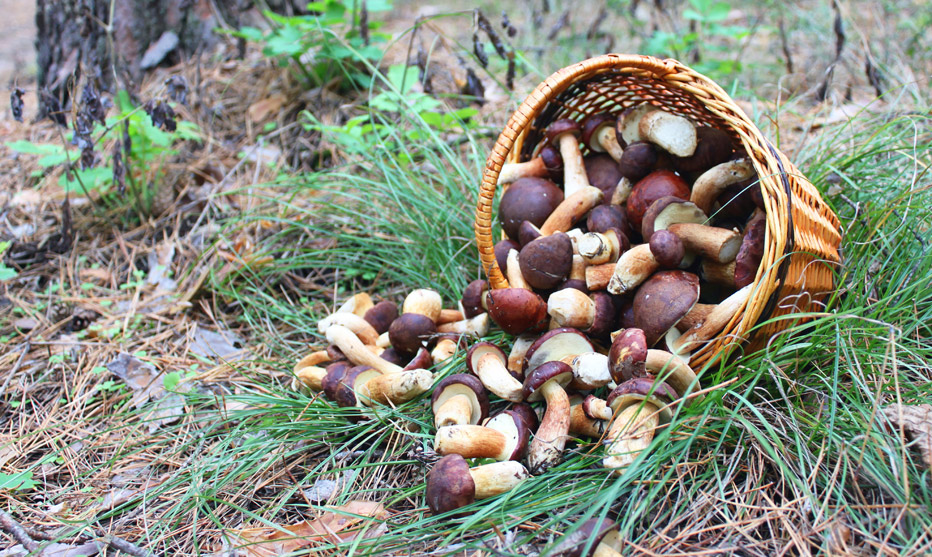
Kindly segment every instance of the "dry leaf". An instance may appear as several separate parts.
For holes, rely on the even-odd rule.
[[[387,527],[373,520],[384,521],[389,516],[381,503],[361,501],[351,501],[344,505],[333,507],[322,513],[320,517],[282,528],[289,533],[280,530],[266,527],[245,529],[233,532],[241,541],[240,549],[249,557],[270,557],[289,553],[304,549],[310,550],[318,545],[339,543],[353,540],[361,533],[365,538],[383,534]]]
[[[271,114],[279,111],[287,99],[282,93],[277,93],[254,103],[247,109],[247,113],[251,121],[255,123],[259,123],[263,121]]]
[[[120,353],[115,360],[105,365],[108,370],[122,379],[134,392],[133,403],[136,408],[140,408],[150,400],[158,399],[165,394],[162,380],[159,376],[159,372],[152,364],[142,361],[127,353]]]
[[[915,443],[918,447],[926,466],[932,471],[932,405],[928,404],[916,405],[898,405],[894,404],[884,408],[884,413],[889,420],[898,426],[902,426],[906,433]]]

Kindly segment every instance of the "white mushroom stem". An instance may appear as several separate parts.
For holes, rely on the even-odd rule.
[[[699,348],[701,344],[716,336],[738,312],[748,300],[752,285],[747,285],[734,293],[720,303],[712,310],[701,324],[688,330],[674,342],[673,348],[675,352],[684,351],[691,351]]]
[[[483,426],[467,424],[439,427],[435,435],[434,446],[435,452],[442,455],[457,454],[467,458],[491,458],[502,461],[510,459],[512,450],[508,445],[508,440],[506,435],[498,430]]]
[[[351,330],[341,325],[333,325],[328,327],[325,334],[328,342],[338,347],[349,360],[356,365],[367,365],[385,374],[400,373],[402,368],[383,359],[368,349]]]
[[[327,350],[317,350],[305,356],[294,365],[293,370],[296,374],[299,369],[311,366],[317,366],[320,364],[330,362],[331,358]]]
[[[517,250],[510,249],[506,261],[506,277],[511,288],[520,288],[528,290],[532,290],[531,286],[526,281],[521,272],[518,258],[519,254]]]
[[[667,351],[652,349],[648,349],[645,364],[645,370],[673,388],[680,397],[685,396],[691,390],[696,390],[700,388],[694,371],[684,359]]]
[[[352,313],[360,317],[363,317],[367,310],[375,306],[370,296],[366,293],[357,293],[345,301],[336,311],[336,313]]]
[[[387,331],[381,334],[378,338],[375,344],[376,347],[384,350],[391,347],[391,343],[389,335]]]
[[[542,158],[538,156],[528,161],[520,163],[507,163],[503,165],[500,171],[497,182],[499,185],[513,182],[523,177],[534,177],[545,178],[549,176],[549,172]]]
[[[551,214],[540,228],[541,234],[546,236],[559,232],[566,232],[572,228],[573,224],[585,216],[592,208],[601,203],[604,195],[601,189],[588,185],[572,194],[567,193],[564,199]]]
[[[469,397],[463,394],[458,394],[447,399],[436,411],[434,415],[434,423],[437,428],[448,426],[469,424],[472,413],[472,403]]]
[[[713,260],[703,259],[701,263],[701,278],[705,281],[735,288],[735,269],[736,265],[735,260],[725,264],[719,263]]]
[[[570,415],[570,423],[568,433],[575,436],[583,436],[596,439],[601,438],[605,430],[606,421],[589,417],[584,411],[582,402],[571,406]]]
[[[345,312],[337,312],[329,316],[318,322],[318,331],[325,334],[329,328],[334,325],[339,325],[345,327],[354,333],[364,345],[375,345],[380,334],[363,318],[353,313]]]
[[[608,361],[608,357],[604,354],[596,352],[587,352],[574,357],[569,364],[573,370],[574,379],[572,385],[573,388],[581,390],[589,390],[599,388],[609,384],[612,380],[609,369]]]
[[[469,472],[475,486],[475,499],[485,499],[511,491],[530,476],[527,470],[520,462],[508,460],[470,468]]]
[[[556,323],[558,327],[570,327],[582,330],[586,330],[592,326],[595,315],[595,303],[589,296],[574,288],[566,288],[552,293],[547,300],[548,313]]]
[[[398,404],[409,401],[419,395],[429,391],[433,383],[433,376],[430,371],[422,369],[413,369],[394,374],[382,375],[369,380],[359,389],[359,395],[365,405],[370,406],[376,403],[387,404]]]
[[[623,177],[619,181],[615,188],[614,188],[610,202],[611,205],[624,206],[633,189],[635,184],[627,177]]]
[[[525,356],[529,348],[537,340],[537,335],[521,335],[516,338],[511,351],[508,357],[507,367],[509,371],[516,373],[522,373],[525,361]]]
[[[445,309],[447,308],[441,310],[438,319],[436,323],[438,326],[443,324],[455,322],[464,320],[465,317],[462,311],[458,309]]]
[[[566,234],[570,239],[572,243],[574,258],[579,254],[578,243],[584,234],[579,228],[573,228],[566,232]]]
[[[590,232],[583,235],[578,242],[578,247],[579,255],[590,265],[595,265],[617,261],[620,254],[620,244],[618,236],[614,232],[604,233],[600,233]]]
[[[712,206],[715,201],[728,186],[751,178],[755,171],[749,159],[743,158],[720,164],[710,169],[697,178],[692,187],[690,200],[704,212],[711,215]]]
[[[325,369],[318,366],[306,366],[295,371],[295,376],[292,382],[292,390],[302,390],[301,386],[313,392],[321,391],[322,387],[322,382],[327,373]]]
[[[588,265],[585,259],[577,253],[573,254],[571,270],[569,276],[569,280],[576,280],[585,281],[586,276],[585,272]]]
[[[581,190],[586,187],[590,187],[577,137],[571,133],[565,133],[558,136],[558,143],[564,166],[564,196],[568,197]]]
[[[540,474],[558,463],[561,459],[569,431],[570,411],[569,398],[562,386],[556,381],[552,380],[543,384],[539,390],[546,402],[546,410],[534,438],[530,443],[527,460],[530,471],[534,474]]]
[[[585,268],[585,278],[587,287],[590,291],[605,290],[609,283],[611,278],[614,274],[616,263],[607,263],[599,265],[592,265]]]
[[[481,355],[474,367],[476,374],[485,387],[491,392],[503,399],[519,403],[523,397],[523,385],[511,375],[501,359],[493,353]]]
[[[623,294],[639,285],[658,269],[659,265],[651,252],[649,244],[641,244],[633,247],[621,255],[615,265],[614,271],[608,283],[607,290],[613,294]]]
[[[592,416],[595,418],[605,420],[611,420],[614,413],[611,408],[607,405],[605,400],[589,395],[584,402],[584,409],[588,411],[588,415]]]
[[[414,289],[405,299],[402,306],[402,313],[415,313],[423,315],[427,317],[436,323],[442,310],[442,299],[439,293],[428,289]]]
[[[472,318],[454,322],[439,325],[437,329],[439,333],[448,333],[478,337],[485,336],[488,332],[490,325],[490,321],[488,313],[482,313]]]
[[[623,149],[618,142],[614,127],[615,126],[607,125],[597,131],[595,135],[595,140],[596,144],[601,146],[616,162],[620,161],[623,153]]]
[[[659,423],[659,408],[651,402],[644,401],[625,407],[611,424],[606,441],[608,445],[606,449],[606,455],[603,459],[603,467],[612,470],[613,474],[620,475],[652,441],[655,429]]]
[[[677,223],[669,226],[668,230],[678,236],[683,243],[685,248],[707,258],[723,263],[734,261],[742,243],[742,236],[738,231],[692,223]]]
[[[449,338],[441,338],[431,352],[431,356],[433,363],[435,366],[452,357],[457,352],[457,342]]]

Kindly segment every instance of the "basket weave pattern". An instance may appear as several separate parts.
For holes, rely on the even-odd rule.
[[[820,302],[833,288],[833,264],[839,262],[839,221],[812,185],[784,155],[770,144],[746,115],[718,85],[675,60],[636,55],[608,54],[577,63],[557,71],[538,86],[518,108],[508,121],[488,157],[483,174],[476,214],[475,231],[480,257],[493,289],[505,288],[509,285],[494,260],[493,204],[498,176],[503,164],[530,159],[544,145],[543,132],[550,123],[563,117],[580,121],[589,115],[607,112],[616,114],[631,106],[646,102],[687,117],[699,124],[716,127],[727,132],[744,147],[758,174],[766,207],[767,227],[764,257],[754,283],[752,296],[719,336],[694,354],[691,362],[695,367],[716,360],[738,344],[734,340],[749,340],[758,345],[790,324],[786,319],[775,320],[758,330],[753,339],[744,337],[756,324],[768,318],[820,309]]]

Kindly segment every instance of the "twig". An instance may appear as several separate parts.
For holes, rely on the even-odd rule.
[[[822,83],[817,90],[816,97],[819,101],[824,101],[827,95],[829,86],[833,76],[835,67],[841,59],[845,43],[845,36],[840,8],[836,0],[832,0],[832,8],[835,14],[833,28],[836,39],[836,49],[835,58],[826,71],[825,77]]]
[[[31,346],[30,341],[26,340],[23,345],[23,347],[20,355],[13,367],[7,374],[6,378],[2,386],[0,386],[0,397],[4,394],[13,377],[19,369],[26,354],[29,350]]]
[[[102,530],[96,530],[101,542],[102,542],[119,551],[135,557],[153,557],[152,553],[134,544],[114,535],[104,534]]]
[[[0,508],[0,526],[6,532],[11,535],[31,553],[39,552],[39,545],[35,540],[31,538],[22,526],[9,514]]]

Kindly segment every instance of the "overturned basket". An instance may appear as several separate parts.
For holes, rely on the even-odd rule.
[[[509,284],[496,264],[493,249],[493,201],[502,164],[527,160],[544,145],[543,132],[549,124],[564,117],[579,120],[593,114],[607,112],[615,114],[645,101],[687,117],[699,124],[719,128],[740,141],[751,159],[759,177],[766,208],[766,239],[763,259],[753,284],[751,297],[717,337],[693,354],[691,362],[696,368],[725,356],[727,350],[747,341],[756,346],[791,324],[789,319],[775,319],[751,333],[758,324],[772,318],[798,312],[815,311],[833,287],[833,264],[839,262],[839,220],[821,198],[817,190],[781,152],[771,145],[735,102],[714,82],[674,60],[635,55],[609,54],[586,60],[557,71],[538,86],[510,118],[487,159],[480,190],[475,227],[480,258],[493,289],[507,288]]]

